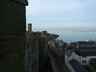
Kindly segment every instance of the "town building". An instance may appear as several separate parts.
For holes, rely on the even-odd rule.
[[[88,65],[91,71],[92,72],[96,72],[96,58],[90,60]]]
[[[77,61],[73,59],[72,61],[71,59],[70,63],[69,61],[71,69],[70,72],[90,72],[85,68]]]
[[[69,71],[69,72],[88,72],[86,69],[86,67],[85,69],[81,63],[82,60],[80,56],[79,56],[74,52],[70,50],[69,50],[65,52],[65,64]],[[79,68],[80,68],[80,69],[79,70]],[[83,70],[84,70],[85,71],[83,71]]]
[[[68,43],[66,43],[62,40],[55,40],[51,42],[50,43],[50,47],[53,52],[58,56],[63,57],[65,57],[65,51],[67,44]]]
[[[65,56],[65,62],[66,66],[70,69],[70,61],[74,59],[74,60],[78,61],[81,65],[86,66],[87,66],[91,63],[93,59],[96,59],[96,46],[95,42],[78,42],[78,45],[73,49],[69,49],[71,50],[66,51]],[[90,66],[91,66],[91,65],[90,64]]]

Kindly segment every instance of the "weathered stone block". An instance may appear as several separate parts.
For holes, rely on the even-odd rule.
[[[0,34],[4,33],[2,34],[8,33],[12,33],[10,34],[14,33],[18,34],[17,33],[21,34],[19,33],[25,33],[25,28],[26,24],[25,26],[26,22],[26,21],[25,17],[26,19],[25,14],[25,6],[21,4],[13,2],[14,1],[7,0],[5,1],[1,1],[0,4]]]
[[[2,35],[4,36],[0,36],[1,40],[0,38],[0,55],[7,55],[13,53],[21,53],[19,54],[24,55],[25,51],[24,53],[25,49],[25,44],[26,46],[25,41],[25,35]]]
[[[5,35],[1,37],[0,35],[1,40],[0,41],[0,72],[25,72],[25,63],[24,59],[25,53],[25,44],[26,46],[25,40],[25,36],[23,35],[17,36],[19,35],[15,36],[17,35]]]
[[[24,63],[25,49],[26,45],[25,36],[24,34],[26,29],[25,25],[26,23],[26,19],[25,15],[26,13],[25,9],[25,5],[17,2],[15,2],[11,0],[8,0],[4,1],[6,0],[2,1],[4,0],[0,1],[0,72],[25,72],[25,61]]]
[[[16,53],[18,54],[14,53],[9,55],[1,57],[0,58],[0,72],[25,72],[24,65],[24,57],[20,56],[20,54]]]

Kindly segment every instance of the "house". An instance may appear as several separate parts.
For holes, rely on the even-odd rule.
[[[95,42],[78,42],[78,43],[74,49],[71,49],[65,52],[65,63],[68,69],[69,67],[69,70],[72,69],[70,63],[70,61],[74,59],[74,60],[78,61],[81,65],[85,66],[89,66],[89,69],[90,67],[93,71],[94,72],[95,67],[94,70],[92,66],[94,65],[92,65],[93,61],[91,60],[96,59],[96,46]],[[94,60],[94,62],[95,62],[95,61]]]
[[[58,56],[63,57],[65,57],[65,49],[67,45],[67,43],[66,43],[62,40],[56,40],[52,42],[50,42],[50,47],[53,52]]]
[[[77,61],[73,59],[73,61],[72,59],[69,63],[71,64],[72,68],[73,69],[69,72],[89,72],[86,68],[82,67],[84,66],[82,65]]]
[[[72,52],[72,55],[76,57],[76,59],[78,55],[79,59],[82,59],[80,60],[77,59],[80,63],[84,65],[88,65],[90,59],[95,58],[96,58],[96,45],[95,41],[78,41],[77,44],[76,46],[75,44],[76,48],[75,46],[72,50],[71,48]]]
[[[69,50],[65,52],[65,64],[69,71],[70,72],[88,72],[88,70],[80,63],[81,61],[81,57],[77,55],[77,54],[70,50]]]
[[[96,58],[90,60],[88,65],[90,69],[92,72],[96,72]]]

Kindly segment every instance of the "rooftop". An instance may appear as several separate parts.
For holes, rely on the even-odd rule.
[[[72,54],[72,51],[70,50],[66,51],[65,53],[69,58]]]
[[[73,60],[70,61],[70,63],[75,71],[76,72],[88,72],[88,70],[82,66],[79,62],[73,59]]]
[[[96,58],[94,58],[90,60],[90,67],[91,65],[93,69],[94,68],[96,71]]]
[[[96,45],[96,42],[94,41],[78,41],[78,43],[77,41],[78,45]]]
[[[96,56],[96,46],[91,46],[93,47],[87,46],[88,47],[84,46],[80,46],[76,51],[76,53],[80,56]]]

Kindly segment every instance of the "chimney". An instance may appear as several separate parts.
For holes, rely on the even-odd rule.
[[[32,32],[32,24],[28,24],[28,32]]]

